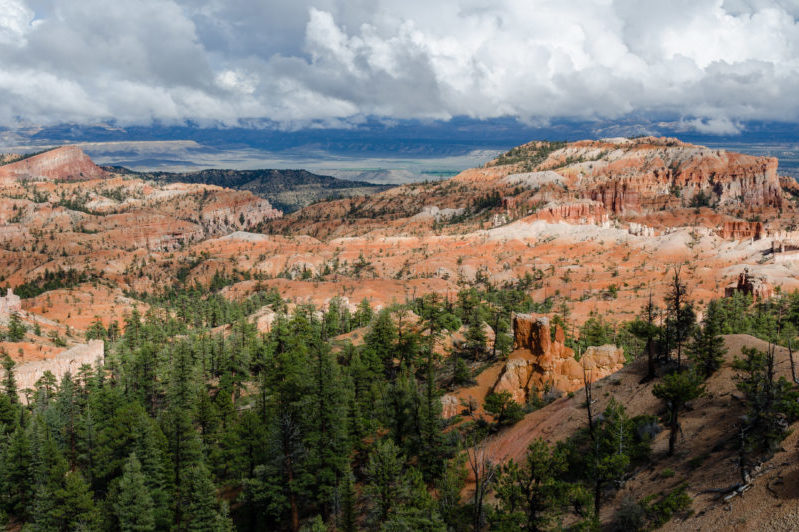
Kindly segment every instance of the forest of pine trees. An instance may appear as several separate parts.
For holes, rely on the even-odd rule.
[[[650,442],[661,426],[671,432],[669,451],[674,453],[681,414],[688,403],[703,393],[703,381],[719,369],[724,352],[720,334],[745,331],[779,343],[795,336],[799,318],[799,296],[787,296],[756,305],[740,297],[712,302],[698,325],[677,273],[661,315],[652,303],[636,321],[618,327],[594,316],[572,343],[613,339],[653,361],[656,396],[663,401],[665,415],[628,416],[623,405],[613,400],[601,413],[593,411],[589,385],[585,428],[561,443],[532,440],[525,460],[494,464],[484,448],[485,437],[519,420],[533,405],[519,406],[500,394],[489,395],[484,408],[495,420],[443,420],[439,398],[444,390],[472,379],[478,369],[507,355],[512,345],[511,314],[539,310],[521,286],[464,290],[452,302],[431,294],[375,313],[365,301],[352,313],[336,299],[323,313],[309,306],[288,307],[276,292],[259,292],[240,303],[196,288],[147,297],[148,312],[133,312],[110,331],[97,321],[88,333],[107,342],[104,366],[85,367],[58,382],[47,373],[33,390],[18,390],[12,361],[5,355],[0,405],[0,505],[3,520],[24,530],[222,531],[235,530],[357,530],[418,531],[592,529],[598,527],[599,511],[617,482],[650,458]],[[742,479],[755,458],[769,452],[784,436],[787,421],[799,416],[794,385],[773,376],[773,354],[752,351],[736,363],[748,414],[741,430]],[[691,502],[680,489],[658,501],[635,503],[616,518],[631,530],[650,528]],[[446,360],[432,349],[436,338],[465,327],[465,342]],[[261,335],[245,317],[266,304],[279,313],[269,333]],[[333,338],[361,327],[364,332],[360,346]],[[482,330],[486,322],[498,338],[490,350]],[[462,498],[468,474],[474,481],[473,495]],[[419,320],[413,327],[408,317],[412,311]],[[228,325],[226,333],[211,328]]]

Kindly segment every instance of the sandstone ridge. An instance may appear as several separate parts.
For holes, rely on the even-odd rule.
[[[60,180],[67,181],[74,181],[99,179],[107,176],[106,172],[97,166],[78,146],[69,145],[53,149],[15,161],[0,167],[0,179]]]

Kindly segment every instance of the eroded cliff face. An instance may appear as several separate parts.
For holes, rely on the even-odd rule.
[[[77,147],[53,150],[0,167],[0,255],[6,255],[0,263],[0,274],[13,286],[34,280],[47,271],[75,269],[104,273],[127,288],[150,290],[147,286],[141,286],[141,276],[130,276],[124,281],[116,276],[129,274],[141,258],[135,253],[175,252],[207,239],[242,230],[250,230],[267,221],[283,215],[265,200],[248,191],[240,191],[202,184],[162,184],[107,174],[95,166]]]
[[[766,236],[763,223],[761,222],[735,221],[728,221],[723,223],[720,234],[722,238],[730,240],[743,240],[748,239],[759,240]]]
[[[491,211],[494,227],[530,216],[546,221],[596,225],[614,217],[623,222],[664,212],[685,211],[672,221],[683,226],[694,208],[709,207],[716,213],[742,219],[744,213],[766,214],[781,211],[791,202],[777,173],[778,163],[775,158],[752,156],[688,144],[672,138],[645,137],[634,139],[625,138],[575,142],[566,144],[535,142],[515,148],[481,168],[466,170],[451,180],[435,183],[405,185],[364,199],[350,199],[314,205],[271,225],[275,232],[286,234],[302,233],[323,239],[372,233],[395,234],[434,230],[443,221],[439,218],[417,216],[426,209],[458,213],[455,223],[450,219],[442,225],[445,232],[454,233],[478,226],[484,212]]]
[[[57,383],[68,373],[75,375],[84,364],[93,367],[104,359],[104,342],[100,340],[91,340],[86,344],[78,345],[64,351],[49,359],[24,363],[15,367],[14,372],[18,389],[22,392],[27,389],[36,390],[36,382],[48,371],[52,373]],[[27,402],[27,394],[21,392],[20,396],[23,402]]]
[[[99,179],[106,176],[106,172],[100,168],[77,146],[62,146],[0,167],[0,179],[62,180],[67,181],[73,181]]]
[[[570,178],[570,186],[591,199],[601,202],[608,211],[619,214],[629,211],[644,211],[670,205],[692,204],[702,194],[708,203],[720,206],[781,207],[784,198],[777,173],[778,160],[770,157],[757,157],[686,144],[674,139],[649,137],[640,139],[622,139],[573,143],[553,153],[540,165],[541,169],[556,165],[565,164],[559,171]]]
[[[758,277],[750,274],[747,268],[744,272],[740,273],[736,281],[725,287],[725,297],[731,297],[737,293],[752,296],[755,301],[763,301],[771,298],[774,294],[774,287],[763,277]]]
[[[539,220],[544,220],[554,222],[563,221],[584,224],[588,223],[593,224],[603,223],[608,221],[608,214],[602,202],[589,200],[578,200],[568,201],[552,202],[539,209],[531,218]]]

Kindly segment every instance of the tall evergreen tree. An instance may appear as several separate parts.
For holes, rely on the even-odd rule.
[[[701,328],[697,328],[692,341],[687,347],[687,354],[694,364],[698,372],[706,379],[721,367],[727,350],[724,344],[724,340],[721,334],[721,321],[716,305],[712,301],[708,306],[704,320]]]
[[[650,292],[648,301],[644,308],[641,316],[630,324],[630,329],[633,335],[641,339],[645,342],[645,351],[647,359],[647,371],[646,380],[650,380],[654,379],[656,375],[655,368],[656,340],[661,331],[654,321],[658,313],[658,309],[654,304],[652,298],[652,293]]]
[[[394,323],[389,309],[384,309],[378,314],[369,331],[364,338],[366,349],[372,352],[376,358],[382,362],[387,377],[393,378],[396,370],[395,366],[394,359],[397,354],[397,329]]]
[[[180,530],[185,528],[188,495],[186,481],[187,473],[198,465],[202,459],[201,444],[193,423],[194,405],[196,398],[195,382],[192,355],[186,344],[181,342],[176,346],[172,355],[173,362],[169,378],[168,405],[163,418],[164,431],[167,436],[172,464],[172,483],[175,490],[174,505],[174,526]]]
[[[133,452],[125,466],[119,485],[119,491],[114,506],[114,511],[119,525],[119,529],[123,532],[147,532],[156,530],[155,523],[154,505],[141,469],[141,464]]]
[[[232,532],[232,524],[227,517],[220,512],[219,504],[216,497],[215,488],[211,476],[204,464],[200,462],[187,470],[184,477],[185,483],[185,495],[186,503],[185,520],[178,529],[193,532]]]
[[[308,397],[306,442],[308,470],[313,472],[315,499],[321,506],[321,516],[326,520],[333,512],[336,501],[339,495],[339,487],[346,470],[351,448],[348,437],[347,418],[347,393],[344,388],[338,365],[334,358],[330,353],[328,344],[317,340],[313,344],[311,351],[311,364],[310,393]]]
[[[9,441],[2,452],[2,462],[0,462],[0,475],[2,490],[0,497],[3,503],[3,509],[6,513],[14,516],[21,521],[26,521],[31,517],[31,513],[34,494],[35,475],[34,470],[33,455],[27,431],[19,426],[11,435]]]
[[[775,364],[774,347],[770,346],[766,352],[753,348],[743,348],[743,358],[735,361],[734,366],[738,371],[736,386],[744,394],[746,409],[743,431],[746,455],[767,456],[771,454],[786,435],[788,424],[799,417],[799,393],[796,387],[781,376],[778,380],[775,375]]]
[[[681,277],[681,267],[675,267],[671,282],[670,291],[666,296],[667,312],[666,328],[669,348],[676,348],[677,354],[678,370],[682,368],[682,354],[685,342],[692,336],[695,327],[696,319],[692,304],[687,299],[687,288]]]
[[[674,454],[679,425],[678,415],[685,409],[687,403],[703,395],[704,389],[701,376],[693,372],[684,372],[678,371],[664,377],[662,381],[653,388],[653,394],[664,402],[667,409],[667,421],[670,429],[669,442],[669,456]]]
[[[401,489],[402,460],[400,454],[400,450],[391,439],[386,438],[377,442],[368,462],[366,469],[367,484],[365,488],[371,502],[371,520],[377,525],[386,522],[399,497]]]
[[[337,524],[343,532],[355,532],[357,529],[357,512],[356,503],[357,497],[355,489],[355,479],[349,467],[344,473],[341,485],[341,505],[340,514],[337,519]]]
[[[2,383],[3,391],[8,397],[13,405],[19,402],[16,379],[14,371],[15,363],[7,353],[2,353],[2,365],[4,372]]]
[[[567,484],[557,477],[566,470],[566,455],[561,449],[553,448],[540,438],[529,445],[523,462],[519,464],[512,460],[501,467],[496,486],[497,499],[500,503],[493,519],[493,528],[499,530],[523,530],[534,532],[546,529],[551,521],[559,514],[566,495]]]

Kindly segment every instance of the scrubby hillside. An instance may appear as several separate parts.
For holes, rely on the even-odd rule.
[[[194,172],[135,172],[119,167],[106,167],[107,170],[127,175],[134,175],[142,179],[150,179],[170,183],[188,183],[207,184],[240,190],[246,190],[270,201],[272,205],[286,213],[295,211],[310,204],[325,200],[354,196],[365,196],[388,189],[389,187],[361,181],[350,181],[312,173],[305,170],[278,170],[274,169],[254,170],[237,170],[211,169]]]
[[[706,381],[706,395],[689,403],[691,407],[680,417],[679,451],[672,457],[667,456],[668,430],[660,431],[652,441],[651,459],[626,475],[619,489],[607,490],[608,502],[602,512],[602,520],[609,527],[613,526],[614,516],[627,500],[637,501],[685,486],[693,499],[688,516],[668,524],[663,530],[793,530],[798,524],[799,515],[796,510],[799,499],[796,480],[799,475],[799,456],[795,432],[799,424],[793,424],[788,429],[792,434],[783,442],[775,455],[757,466],[756,479],[743,495],[726,499],[736,491],[732,487],[741,483],[739,467],[739,428],[746,411],[742,394],[736,386],[740,372],[731,367],[733,360],[745,357],[741,348],[753,348],[766,352],[769,348],[769,343],[748,335],[738,334],[723,337],[727,351],[722,368]],[[498,460],[523,460],[529,444],[539,437],[553,443],[569,439],[588,424],[585,392],[581,390],[570,397],[563,397],[527,415],[514,426],[487,440],[487,453]],[[641,359],[593,385],[594,412],[603,412],[612,398],[622,404],[630,417],[663,414],[663,403],[651,393],[660,380],[646,381],[646,361]],[[788,349],[777,346],[775,352],[775,376],[792,380]]]

